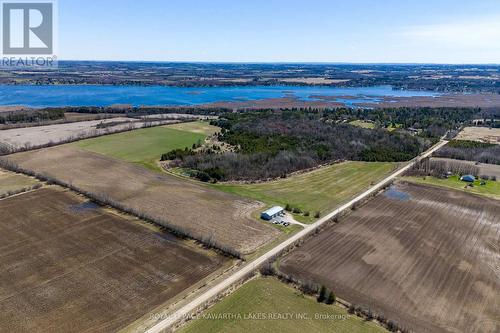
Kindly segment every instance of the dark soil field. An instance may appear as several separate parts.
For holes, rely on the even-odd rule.
[[[123,217],[87,201],[83,197],[57,187],[50,187],[9,198],[0,201],[0,332],[112,332],[123,328],[210,274],[223,265],[226,259],[210,251],[203,250],[191,242],[183,241],[132,218]]]
[[[435,187],[399,183],[392,189],[380,195],[352,213],[337,225],[332,225],[291,253],[281,262],[280,270],[303,280],[309,280],[326,285],[341,297],[359,306],[367,308],[417,332],[500,332],[500,201]]]
[[[35,151],[11,155],[4,157],[24,167],[63,181],[85,191],[102,195],[153,218],[157,221],[183,228],[196,238],[210,238],[217,243],[245,254],[254,251],[279,235],[279,231],[270,225],[257,221],[250,214],[262,204],[246,199],[172,176],[159,174],[135,165],[71,146],[65,145]]]

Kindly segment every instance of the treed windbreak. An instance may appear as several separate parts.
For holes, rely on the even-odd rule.
[[[335,161],[345,160],[398,162],[410,160],[429,146],[432,141],[400,132],[390,132],[384,129],[365,129],[346,124],[337,124],[320,112],[283,111],[277,112],[260,111],[231,114],[227,114],[215,123],[223,129],[218,139],[236,147],[235,152],[218,154],[210,149],[196,154],[186,154],[183,158],[182,166],[199,172],[195,176],[203,180],[255,180],[284,177],[290,173]]]
[[[496,144],[487,143],[464,140],[452,140],[444,147],[435,153],[436,156],[441,157],[462,160],[474,161],[482,163],[495,164],[500,164],[500,145]]]

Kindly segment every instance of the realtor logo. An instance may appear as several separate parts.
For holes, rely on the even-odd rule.
[[[57,67],[56,46],[56,33],[57,21],[56,0],[1,0],[1,12],[0,17],[2,21],[0,25],[2,29],[1,35],[2,56],[0,67],[48,67],[52,68]]]
[[[53,16],[53,2],[35,3],[11,2],[2,2],[3,54],[8,55],[48,55],[53,54],[54,25]]]

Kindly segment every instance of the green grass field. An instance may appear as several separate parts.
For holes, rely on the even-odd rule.
[[[304,295],[291,287],[280,282],[274,278],[258,278],[247,283],[235,292],[224,299],[180,330],[182,333],[239,332],[260,332],[264,333],[287,332],[296,332],[300,333],[311,332],[386,332],[383,328],[372,322],[365,321],[355,316],[349,315],[346,310],[336,305],[328,305],[316,302],[314,298]],[[266,315],[281,316],[281,319],[252,319],[252,316],[260,315]],[[319,319],[316,315],[331,316]],[[287,313],[292,319],[283,319]],[[226,319],[214,319],[225,315]]]
[[[191,131],[175,129],[171,127],[173,125],[140,129],[116,134],[109,135],[81,141],[73,143],[81,148],[119,159],[139,164],[153,170],[160,170],[157,164],[162,154],[175,149],[182,149],[186,147],[190,147],[195,143],[202,141],[206,138],[205,134],[193,132],[193,129],[205,127],[205,123],[197,122],[190,125]]]
[[[395,163],[365,162],[356,162],[350,161],[321,168],[311,172],[292,176],[286,179],[263,183],[238,185],[228,184],[215,184],[214,186],[221,190],[261,201],[269,205],[280,205],[284,207],[287,203],[304,211],[310,211],[310,218],[296,216],[297,220],[308,223],[312,221],[315,212],[319,211],[322,215],[330,211],[368,187],[374,182],[381,179],[395,168]]]
[[[386,128],[389,132],[392,132],[403,127],[402,126],[401,124],[397,124],[394,126],[391,124],[390,126]]]
[[[363,128],[372,129],[376,128],[374,123],[360,120],[355,120],[350,122],[349,123],[349,124],[355,126]]]
[[[422,184],[426,184],[440,186],[459,190],[475,194],[483,195],[497,199],[500,199],[500,182],[496,181],[486,181],[486,185],[481,185],[479,181],[474,182],[474,187],[466,187],[467,183],[460,181],[459,176],[453,176],[446,179],[442,179],[434,177],[425,177],[425,179],[422,177],[405,177],[402,179]]]

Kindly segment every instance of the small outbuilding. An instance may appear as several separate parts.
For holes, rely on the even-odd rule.
[[[273,218],[277,217],[283,213],[284,213],[284,208],[283,208],[279,206],[275,206],[261,213],[261,218],[268,221],[273,219]]]
[[[465,175],[461,177],[460,180],[466,182],[472,183],[477,179],[474,176],[470,175]]]

